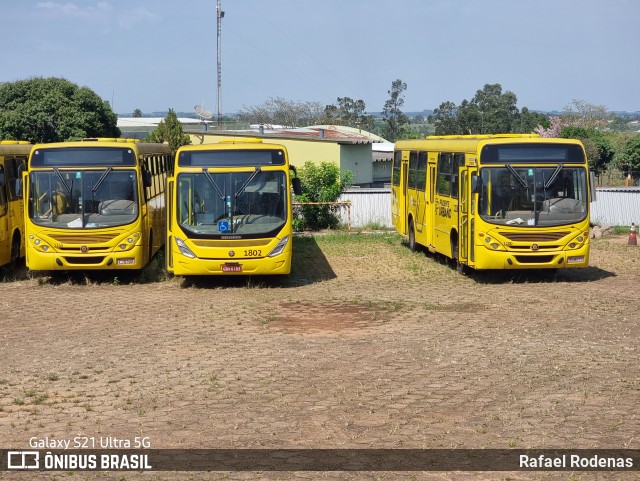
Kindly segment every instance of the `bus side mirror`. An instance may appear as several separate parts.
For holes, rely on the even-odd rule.
[[[302,187],[300,179],[296,177],[295,177],[291,179],[291,181],[293,189],[295,195],[301,195],[302,193]]]
[[[482,189],[482,178],[476,175],[473,175],[471,181],[471,185],[472,193],[479,193]]]

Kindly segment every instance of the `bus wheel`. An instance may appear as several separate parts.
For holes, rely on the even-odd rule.
[[[13,269],[17,268],[19,263],[20,257],[20,234],[16,233],[13,237],[11,247],[10,264]]]
[[[455,267],[458,273],[462,274],[466,273],[466,266],[459,261],[459,249],[458,240],[457,236],[452,236],[451,238],[452,266]]]
[[[417,250],[417,246],[416,242],[414,225],[412,219],[410,219],[409,222],[408,234],[409,238],[409,247],[412,252],[414,252]]]

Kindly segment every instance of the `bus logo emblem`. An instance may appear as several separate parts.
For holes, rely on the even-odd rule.
[[[235,256],[235,252],[232,250],[230,250],[228,254],[229,254],[230,257],[234,257]]]
[[[81,245],[80,251],[83,253],[87,253],[89,250],[87,246],[83,245],[82,247]]]
[[[534,243],[531,247],[532,251],[538,251],[539,249],[539,245]]]

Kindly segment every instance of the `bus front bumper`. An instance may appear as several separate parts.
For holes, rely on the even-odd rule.
[[[143,268],[142,262],[143,258],[141,246],[135,246],[129,250],[118,252],[117,251],[98,253],[94,252],[80,253],[43,252],[33,249],[28,250],[26,262],[27,266],[30,270],[43,270],[48,271],[63,270],[138,270]]]
[[[588,242],[578,249],[560,251],[556,250],[552,251],[524,252],[502,251],[496,251],[489,249],[483,245],[476,245],[476,262],[472,267],[476,269],[551,269],[574,268],[584,268],[588,266],[589,258],[589,244]]]
[[[198,258],[194,259],[188,258],[184,256],[176,249],[172,252],[173,260],[173,267],[167,269],[177,276],[202,275],[283,275],[290,274],[291,268],[291,251],[286,251],[279,255],[272,258],[270,257],[238,259],[202,259]]]

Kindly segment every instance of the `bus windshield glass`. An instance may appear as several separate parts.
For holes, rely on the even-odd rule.
[[[44,171],[35,171],[30,174],[29,217],[36,224],[49,227],[75,229],[108,227],[129,224],[136,220],[138,213],[138,200],[136,174],[135,170],[115,170],[111,167],[98,170],[65,170],[55,169]]]
[[[266,237],[275,235],[287,221],[287,201],[286,176],[284,171],[267,171],[257,168],[249,172],[210,172],[205,169],[200,173],[183,173],[178,176],[177,202],[176,209],[180,226],[189,236],[218,238],[229,235],[238,235],[244,237]]]
[[[552,167],[537,167],[506,164],[505,166],[484,168],[480,170],[481,186],[479,198],[479,213],[484,220],[494,224],[524,226],[555,226],[575,223],[585,218],[588,212],[587,177],[586,169],[579,167],[567,167],[562,164]]]

